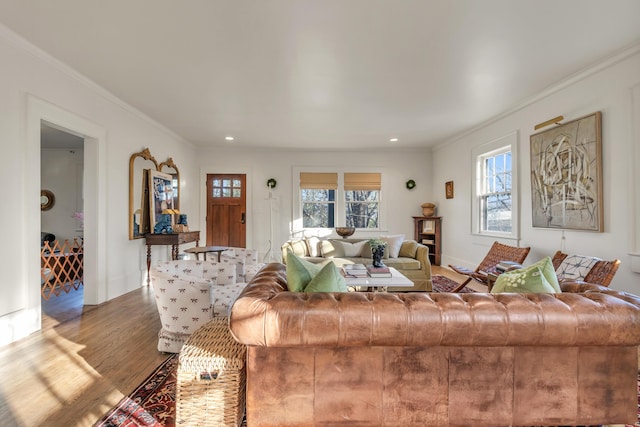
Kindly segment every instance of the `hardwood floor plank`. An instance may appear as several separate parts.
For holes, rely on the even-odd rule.
[[[57,298],[68,297],[66,310],[63,300],[46,302],[48,314],[43,314],[43,329],[22,340],[0,348],[0,418],[5,426],[90,426],[142,382],[168,355],[157,351],[157,334],[161,326],[151,288],[144,287],[97,306],[82,306],[76,302],[79,295],[68,294]]]

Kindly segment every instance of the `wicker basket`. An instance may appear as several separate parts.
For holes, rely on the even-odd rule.
[[[176,426],[240,426],[244,416],[246,397],[246,379],[245,360],[246,348],[234,340],[229,331],[227,318],[219,318],[211,321],[194,332],[186,341],[180,353],[177,374],[176,401]]]

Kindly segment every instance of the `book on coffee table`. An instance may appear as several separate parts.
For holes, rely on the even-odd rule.
[[[375,267],[372,265],[368,265],[367,264],[366,269],[370,277],[392,277],[391,270],[387,267]]]
[[[368,273],[366,268],[364,264],[345,264],[343,267],[346,276],[353,277],[367,277]]]

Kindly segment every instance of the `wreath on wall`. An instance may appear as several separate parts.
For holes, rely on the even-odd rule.
[[[406,182],[406,187],[408,190],[412,190],[416,185],[415,181],[411,179]]]
[[[267,180],[267,187],[271,188],[269,189],[274,189],[276,187],[277,183],[277,181],[275,179],[271,178]]]

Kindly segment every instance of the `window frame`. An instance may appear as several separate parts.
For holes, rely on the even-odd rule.
[[[322,229],[322,227],[304,227],[304,216],[303,212],[305,204],[311,204],[327,206],[327,209],[333,208],[333,212],[329,214],[329,216],[333,215],[334,223],[337,223],[337,205],[338,189],[316,189],[315,190],[328,191],[330,196],[330,191],[334,191],[333,200],[329,197],[328,200],[324,201],[307,202],[302,200],[302,188],[300,188],[298,193],[300,201],[300,215],[302,220],[303,228],[308,229]],[[314,189],[308,189],[313,191]],[[333,228],[332,226],[327,228]]]
[[[342,191],[343,203],[344,211],[342,217],[341,217],[344,223],[342,226],[346,226],[347,218],[347,205],[366,205],[375,204],[377,207],[377,227],[368,228],[356,228],[356,230],[367,231],[376,230],[380,230],[380,221],[381,201],[381,197],[382,191],[377,189],[361,190],[345,190],[343,187]],[[358,191],[375,191],[378,193],[377,200],[373,201],[359,201],[357,200],[347,201],[347,192],[356,192]]]
[[[472,151],[472,180],[471,203],[471,233],[475,235],[485,236],[504,239],[519,239],[519,208],[520,202],[518,189],[519,187],[519,180],[518,165],[519,161],[518,150],[518,132],[516,131],[504,136],[476,147]],[[482,199],[485,194],[483,191],[486,180],[484,159],[511,151],[511,216],[512,222],[511,232],[489,231],[483,229],[483,222]]]
[[[303,232],[318,235],[334,230],[335,227],[344,227],[346,222],[346,199],[344,187],[344,177],[345,173],[379,173],[381,176],[381,187],[379,191],[378,210],[378,228],[358,228],[358,230],[365,232],[379,232],[383,231],[385,206],[383,194],[384,180],[384,172],[378,168],[363,168],[359,167],[337,168],[335,166],[321,167],[315,166],[313,167],[294,167],[292,172],[293,208],[293,218],[291,230],[294,232]],[[303,206],[300,184],[300,173],[337,173],[338,177],[338,184],[336,189],[335,202],[335,226],[326,228],[322,227],[310,228],[303,227],[303,214],[302,210]]]

